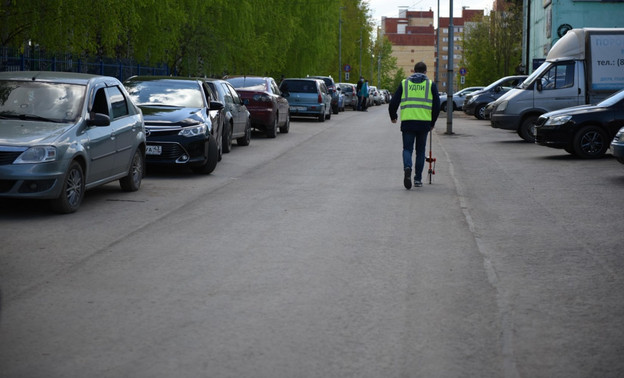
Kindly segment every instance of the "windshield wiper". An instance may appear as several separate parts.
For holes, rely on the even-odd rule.
[[[62,121],[57,119],[53,119],[33,114],[20,114],[13,112],[8,112],[4,111],[6,112],[0,112],[0,117],[7,119],[11,118],[25,120],[33,120],[51,122],[58,123],[62,123]]]

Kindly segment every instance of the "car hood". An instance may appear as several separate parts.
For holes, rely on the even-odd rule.
[[[570,107],[557,110],[544,114],[543,117],[554,117],[562,115],[568,115],[572,116],[579,115],[583,115],[587,113],[592,113],[598,111],[607,110],[607,108],[599,106],[593,105],[579,105],[581,106]]]
[[[11,146],[22,146],[49,145],[53,144],[70,129],[76,124],[72,123],[58,123],[15,120],[3,120],[0,124],[0,145]]]
[[[149,106],[139,106],[142,111],[146,125],[173,125],[186,126],[200,122],[205,122],[207,121],[203,113],[201,108],[187,108],[171,107]]]

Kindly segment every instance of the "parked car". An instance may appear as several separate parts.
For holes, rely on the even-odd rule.
[[[381,105],[382,103],[382,98],[380,93],[377,87],[375,86],[370,86],[369,89],[370,97],[373,105]]]
[[[452,99],[453,106],[452,110],[462,109],[466,95],[473,92],[484,89],[484,87],[480,86],[473,87],[469,87],[462,89],[458,91],[453,94]],[[448,96],[445,92],[440,95],[441,110],[445,112],[447,111],[447,100]]]
[[[485,107],[491,102],[497,99],[505,93],[521,83],[528,75],[515,75],[513,76],[507,76],[495,81],[483,89],[471,93],[466,95],[464,104],[462,108],[465,113],[469,115],[473,115],[477,118],[482,120],[485,119]]]
[[[249,146],[251,139],[251,131],[252,125],[250,112],[233,86],[225,80],[205,78],[203,80],[214,94],[216,100],[222,103],[224,107],[221,111],[221,116],[223,120],[223,129],[222,148],[223,152],[227,153],[231,152],[232,142],[235,138],[238,146]]]
[[[87,190],[118,179],[123,191],[139,190],[144,173],[145,149],[145,133],[143,116],[138,108],[134,105],[122,84],[116,78],[74,73],[21,71],[0,73],[0,197],[13,198],[49,199],[53,210],[62,213],[72,213],[78,209]]]
[[[336,84],[331,76],[310,76],[308,77],[322,79],[325,83],[327,90],[331,97],[331,109],[334,114],[338,114],[340,109],[339,102],[339,94],[337,90]]]
[[[357,99],[356,87],[354,84],[348,83],[338,83],[339,89],[340,87],[340,91],[344,96],[344,107],[350,107],[354,110],[357,110],[358,98]]]
[[[270,77],[244,76],[238,77],[230,77],[226,79],[236,90],[244,102],[251,115],[251,123],[254,128],[264,131],[268,138],[276,138],[278,128],[281,133],[288,133],[290,124],[289,105],[287,99],[283,97],[275,80]]]
[[[146,161],[147,165],[172,165],[190,168],[193,172],[209,174],[215,169],[222,152],[222,131],[219,127],[218,110],[223,109],[223,104],[214,100],[214,96],[201,79],[174,77],[150,76],[135,76],[123,82],[132,99],[141,109],[144,116],[147,135]]]
[[[614,138],[611,143],[611,147],[613,155],[621,164],[624,164],[624,127],[622,127],[616,134]]]
[[[289,104],[290,115],[298,117],[316,117],[321,122],[330,119],[332,111],[331,106],[331,97],[323,80],[311,78],[287,78],[282,81],[280,85],[280,90],[287,99]]]
[[[602,157],[609,147],[609,143],[615,138],[616,134],[624,125],[624,90],[623,89],[595,105],[585,105],[566,108],[546,113],[540,116],[535,124],[535,139],[537,144],[555,148],[561,148],[569,153],[584,158],[595,158]]]

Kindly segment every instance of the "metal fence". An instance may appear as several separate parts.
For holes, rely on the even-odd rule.
[[[0,47],[0,71],[57,71],[85,73],[103,75],[115,77],[122,81],[134,75],[145,75],[170,76],[170,71],[168,65],[155,66],[157,67],[144,66],[131,60],[126,60],[122,61],[108,58],[98,59],[89,59],[81,58],[75,59],[69,54],[47,54],[38,50],[21,53],[13,49],[5,47]]]

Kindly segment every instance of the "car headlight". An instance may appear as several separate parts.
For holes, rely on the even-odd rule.
[[[55,147],[51,146],[35,146],[37,147],[32,147],[23,152],[14,162],[14,164],[23,164],[36,163],[51,162],[56,160],[57,156],[57,151]]]
[[[549,117],[545,123],[544,126],[557,126],[562,125],[568,122],[572,117],[568,115],[563,115],[565,116],[561,116]]]
[[[502,101],[495,107],[496,112],[504,112],[506,109],[508,102],[509,101]]]
[[[193,126],[185,127],[180,131],[178,135],[188,137],[192,137],[206,134],[207,127],[206,124],[199,124]]]
[[[624,142],[624,128],[622,129],[620,129],[616,134],[613,141]]]
[[[466,100],[466,104],[468,105],[474,102],[475,98],[473,97],[470,98]]]

